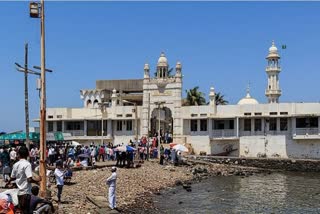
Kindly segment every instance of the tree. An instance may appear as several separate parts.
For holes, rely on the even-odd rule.
[[[220,95],[222,94],[219,92],[215,94],[215,104],[218,105],[224,105],[228,104],[228,101],[224,99],[224,95]]]
[[[205,96],[204,98],[204,93],[203,93],[198,90],[200,88],[197,86],[191,89],[187,90],[186,89],[187,96],[184,105],[190,105],[188,106],[199,105],[205,105],[206,103]]]

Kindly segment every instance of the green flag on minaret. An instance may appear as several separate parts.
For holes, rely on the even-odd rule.
[[[288,47],[286,45],[282,45],[282,49],[286,49]]]

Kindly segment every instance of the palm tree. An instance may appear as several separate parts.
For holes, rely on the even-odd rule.
[[[187,96],[184,105],[190,105],[188,106],[197,105],[205,105],[206,103],[205,96],[204,98],[204,93],[203,93],[197,90],[200,88],[197,86],[192,89],[186,90]]]
[[[224,95],[220,95],[222,94],[219,92],[215,94],[215,104],[218,105],[227,105],[228,103],[228,101],[224,99]]]

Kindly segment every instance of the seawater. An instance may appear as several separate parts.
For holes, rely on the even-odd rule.
[[[225,213],[297,213],[320,213],[320,173],[295,173],[291,172],[289,173],[258,174],[247,177],[232,176],[226,177],[211,177],[198,183],[192,184],[192,191],[188,192],[180,186],[163,192],[160,196],[156,196],[154,199],[155,206],[159,209],[161,213]]]

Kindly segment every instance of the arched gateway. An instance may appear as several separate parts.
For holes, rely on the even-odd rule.
[[[175,69],[175,74],[170,74],[168,61],[164,53],[161,54],[158,60],[155,76],[153,77],[150,76],[150,68],[148,64],[145,64],[144,69],[143,92],[143,103],[142,126],[142,135],[148,135],[148,127],[154,137],[154,134],[159,132],[160,127],[162,134],[169,133],[175,142],[180,142],[182,137],[181,103],[182,97],[182,66],[180,62],[177,62]],[[161,108],[159,108],[161,102]]]
[[[152,111],[151,118],[151,123],[150,121],[151,127],[151,132],[152,136],[155,136],[156,133],[159,133],[159,129],[162,136],[165,134],[165,133],[173,135],[173,119],[171,110],[167,107],[162,107],[164,108],[156,108]],[[160,125],[160,130],[159,128]]]

